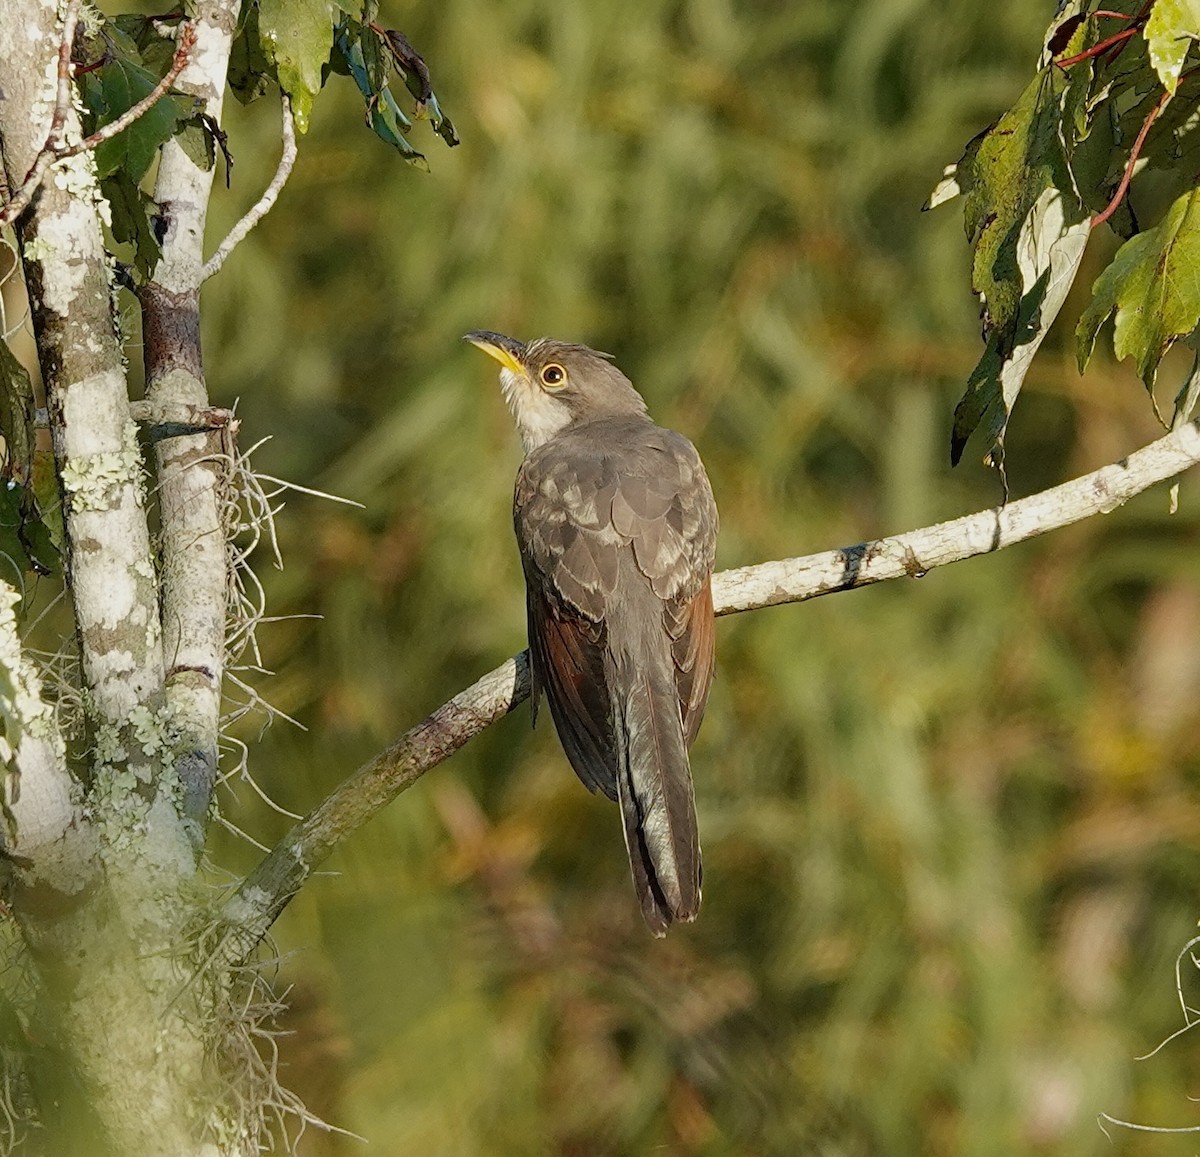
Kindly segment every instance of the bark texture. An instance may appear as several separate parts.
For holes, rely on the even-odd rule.
[[[203,844],[203,826],[216,777],[222,682],[225,660],[228,561],[223,509],[229,473],[228,448],[220,429],[199,433],[166,435],[155,440],[159,501],[162,514],[162,618],[166,664],[165,697],[180,736],[178,767],[189,834],[198,853]],[[203,241],[214,170],[199,167],[172,138],[162,149],[155,192],[166,223],[162,259],[142,293],[148,404],[162,409],[207,408],[208,396],[200,344],[200,287],[203,277]],[[204,101],[204,112],[219,124],[228,60],[240,4],[228,0],[207,0],[196,5],[193,24],[197,45],[176,86]]]
[[[75,615],[88,721],[87,754],[69,770],[53,729],[23,739],[18,758],[23,790],[13,804],[12,906],[28,951],[29,974],[39,993],[29,1009],[28,1033],[47,1055],[26,1069],[34,1099],[43,1107],[41,1132],[50,1151],[137,1154],[200,1152],[204,1120],[214,1099],[206,1085],[201,986],[183,987],[186,929],[193,916],[193,858],[180,817],[172,719],[163,697],[163,656],[157,582],[146,512],[144,472],[115,323],[113,287],[100,224],[107,212],[89,152],[56,161],[18,222],[60,485],[67,542],[66,577]],[[81,136],[67,71],[58,6],[49,0],[0,0],[0,57],[5,63],[0,135],[9,187],[19,187],[34,164],[54,123],[69,146]]]

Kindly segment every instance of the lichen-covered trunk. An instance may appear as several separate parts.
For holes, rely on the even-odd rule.
[[[6,787],[11,823],[3,831],[12,918],[0,933],[11,944],[17,964],[0,975],[0,1022],[21,1047],[3,1053],[26,1058],[21,1071],[4,1074],[22,1115],[37,1121],[25,1145],[51,1154],[205,1154],[240,1152],[241,1140],[221,1124],[226,1098],[211,1060],[219,1051],[221,982],[198,968],[204,899],[196,880],[196,804],[188,822],[178,765],[193,749],[165,691],[159,580],[147,523],[143,460],[130,410],[123,358],[114,324],[111,273],[101,230],[102,202],[91,156],[84,152],[57,165],[18,222],[62,498],[65,532],[65,577],[75,616],[86,722],[75,744],[35,736],[19,753],[20,795]],[[10,189],[21,184],[46,140],[57,107],[67,141],[80,134],[74,107],[60,100],[62,22],[55,0],[0,0],[0,144]]]
[[[107,889],[102,888],[71,910],[54,915],[44,912],[23,919],[31,967],[39,991],[29,1019],[35,1051],[26,1072],[39,1123],[35,1149],[48,1154],[150,1155],[203,1153],[205,1104],[219,1099],[205,1096],[204,1022],[181,1015],[196,1005],[191,997],[175,1008],[159,977],[149,975]]]

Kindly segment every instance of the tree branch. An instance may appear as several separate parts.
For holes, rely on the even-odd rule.
[[[69,545],[66,570],[74,603],[84,675],[96,717],[120,728],[128,724],[130,712],[161,686],[162,667],[155,581],[143,495],[141,460],[134,426],[130,419],[122,350],[115,336],[109,266],[100,221],[101,196],[90,154],[63,158],[63,180],[48,181],[18,224],[59,477]],[[0,54],[7,66],[4,97],[0,102],[0,132],[8,181],[31,171],[42,150],[82,136],[71,98],[70,59],[74,4],[68,7],[66,27],[60,27],[54,3],[0,0]]]
[[[87,821],[77,788],[66,763],[64,742],[52,707],[44,698],[39,673],[22,648],[15,611],[21,596],[6,582],[0,580],[0,718],[3,723],[0,756],[3,761],[3,806],[7,822],[0,834],[0,847],[16,869],[17,879],[26,890],[45,886],[62,896],[76,892],[95,879],[97,868],[97,840],[95,828]]]
[[[1200,463],[1200,426],[1194,421],[1119,461],[1070,482],[1004,506],[910,532],[810,556],[763,563],[718,573],[713,580],[714,605],[718,616],[803,600],[904,576],[919,577],[938,566],[992,552],[1101,513],[1111,512],[1135,495]],[[527,651],[496,668],[441,707],[350,776],[279,842],[224,906],[227,959],[240,961],[249,953],[316,868],[345,839],[413,783],[527,698],[530,692]]]
[[[64,130],[67,113],[71,107],[71,81],[74,74],[71,63],[71,51],[77,23],[80,0],[70,0],[65,16],[59,50],[57,97],[51,125],[45,141],[24,181],[0,212],[0,228],[10,223],[23,212],[42,183],[48,170],[54,163],[94,149],[126,129],[142,116],[166,94],[188,62],[195,40],[192,26],[186,22],[180,26],[177,48],[170,69],[150,93],[120,116],[91,135],[70,145],[66,144]]]
[[[718,615],[804,600],[904,576],[919,577],[936,567],[995,551],[1096,515],[1111,512],[1139,493],[1200,463],[1200,427],[1193,421],[1119,461],[1064,484],[1003,506],[910,532],[820,554],[764,563],[722,572],[713,579],[714,604]]]
[[[201,274],[201,280],[205,281],[218,272],[230,254],[245,238],[273,206],[292,171],[297,155],[297,147],[290,99],[286,93],[281,93],[281,122],[282,152],[275,174],[259,200],[236,224],[225,239],[204,265]]]
[[[231,429],[227,422],[222,429],[164,432],[154,441],[161,528],[162,584],[161,613],[166,671],[165,692],[173,723],[181,734],[175,763],[183,789],[183,813],[194,848],[199,851],[216,771],[221,694],[225,660],[228,560],[223,511],[229,458],[223,441]],[[166,234],[153,279],[141,288],[148,408],[154,411],[211,411],[202,361],[199,300],[205,224],[215,169],[196,165],[174,137],[162,147],[154,198],[164,208]],[[238,0],[203,0],[195,6],[193,25],[197,47],[177,86],[204,101],[204,113],[219,123],[229,57],[240,5]]]
[[[66,118],[71,109],[71,52],[79,16],[80,0],[68,0],[64,14],[61,34],[59,42],[56,96],[50,126],[43,145],[37,153],[23,181],[0,213],[0,228],[9,224],[25,209],[44,178],[48,168],[56,159],[63,140]]]

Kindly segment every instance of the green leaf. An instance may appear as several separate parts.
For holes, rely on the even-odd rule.
[[[393,65],[416,100],[414,119],[428,119],[436,133],[452,146],[459,142],[452,122],[443,113],[430,85],[428,68],[403,35],[393,30],[378,31],[367,24],[348,18],[340,22],[337,29],[333,62],[334,71],[352,76],[364,99],[368,124],[379,137],[398,151],[411,163],[428,170],[424,155],[411,145],[405,134],[412,128],[412,121],[401,109],[389,86],[390,72]]]
[[[30,489],[12,480],[0,483],[0,577],[20,590],[24,587],[22,576],[26,570],[41,574],[51,574],[58,567],[59,555],[51,541],[49,531],[42,521]]]
[[[1108,116],[1099,116],[1089,125],[1087,135],[1070,143],[1070,168],[1076,193],[1082,201],[1088,213],[1097,214],[1106,209],[1122,176],[1127,158],[1125,153],[1119,150],[1114,139],[1113,127]],[[1137,231],[1125,197],[1109,221],[1110,227],[1124,237]]]
[[[374,89],[362,44],[374,40],[377,52],[379,42],[370,30],[362,31],[362,41],[352,39],[349,21],[338,29],[337,47],[366,104],[368,124],[379,137],[398,151],[410,162],[427,169],[428,165],[423,155],[410,144],[404,134],[412,124],[400,109],[386,84],[380,89]]]
[[[1077,356],[1081,373],[1088,363],[1101,325],[1115,312],[1114,351],[1118,359],[1134,357],[1141,380],[1152,393],[1160,359],[1175,341],[1191,333],[1200,321],[1200,190],[1194,189],[1177,198],[1159,224],[1127,241],[1093,286],[1093,298],[1077,328]]]
[[[1090,103],[1096,80],[1096,58],[1085,58],[1070,66],[1066,73],[1067,85],[1062,97],[1062,110],[1060,135],[1069,155],[1072,145],[1088,136],[1094,111]],[[1065,58],[1077,56],[1094,47],[1101,40],[1100,22],[1095,19],[1082,19],[1069,39],[1061,55]]]
[[[131,244],[134,248],[134,265],[143,278],[149,278],[162,255],[160,243],[151,221],[158,208],[157,204],[134,183],[123,170],[101,181],[101,191],[110,204],[113,237],[117,242]]]
[[[11,481],[6,483],[0,481],[0,578],[20,590],[23,586],[23,574],[28,568],[28,559],[20,535],[22,520],[21,506],[23,491],[19,485]]]
[[[334,34],[331,0],[259,0],[259,23],[262,45],[268,59],[274,64],[279,85],[290,96],[297,129],[305,133],[314,98],[322,86],[322,73],[329,60]]]
[[[1089,214],[1106,210],[1127,162],[1126,151],[1120,148],[1113,114],[1117,106],[1139,98],[1128,82],[1131,75],[1157,90],[1144,56],[1144,46],[1139,38],[1137,47],[1116,59],[1128,61],[1141,53],[1140,66],[1131,74],[1113,72],[1106,56],[1079,59],[1066,70],[1067,86],[1062,96],[1059,135],[1075,194]],[[1059,54],[1060,59],[1076,57],[1090,50],[1111,32],[1098,18],[1080,20]],[[1137,230],[1125,198],[1110,219],[1110,227],[1122,235],[1130,235]],[[1137,129],[1124,143],[1131,144]]]
[[[57,565],[58,555],[50,530],[43,519],[36,496],[38,481],[38,456],[34,450],[34,397],[30,376],[5,342],[0,342],[0,429],[6,444],[5,460],[0,475],[0,550],[18,570],[32,569],[41,573],[50,573]],[[49,507],[58,507],[57,481],[52,476],[53,490]]]
[[[367,85],[363,95],[377,94],[387,87],[391,62],[390,57],[385,54],[382,40],[369,28],[359,28],[355,38],[353,25],[349,25],[350,38],[359,46],[366,71]]]
[[[978,428],[983,428],[990,443],[994,446],[1001,441],[1008,416],[1003,400],[999,379],[1005,363],[999,353],[997,340],[994,334],[989,338],[982,357],[968,379],[963,395],[955,407],[951,439],[950,459],[952,466],[958,466],[968,441]]]
[[[430,93],[422,108],[423,113],[428,117],[436,132],[444,141],[447,145],[452,147],[461,143],[455,127],[450,118],[443,113],[435,94]]]
[[[1033,358],[1060,309],[1077,271],[1090,229],[1090,217],[1080,200],[1066,157],[1066,143],[1074,134],[1063,126],[1063,104],[1071,82],[1052,64],[1042,70],[1009,111],[997,123],[970,142],[954,173],[940,184],[930,202],[945,200],[960,190],[964,196],[964,219],[974,249],[972,285],[983,301],[985,350],[956,409],[951,442],[951,461],[957,464],[971,435],[983,428],[991,442],[990,461],[1002,465],[1004,431]],[[1073,49],[1091,35],[1078,21],[1072,28],[1064,50]],[[1086,98],[1082,84],[1074,93],[1075,104]]]
[[[1088,4],[1082,0],[1062,0],[1044,36],[1042,53],[1038,67],[1043,67],[1057,57],[1074,54],[1080,50],[1071,47],[1070,42],[1079,32],[1081,26],[1088,22],[1085,13]]]
[[[1150,12],[1144,32],[1148,44],[1151,64],[1167,91],[1174,92],[1182,71],[1184,61],[1193,40],[1200,39],[1200,0],[1157,0]]]
[[[31,473],[34,441],[33,425],[35,407],[33,389],[29,374],[5,341],[0,340],[0,431],[5,441],[5,457],[0,477],[24,483]]]
[[[182,123],[175,135],[176,140],[184,152],[195,165],[205,171],[210,171],[215,163],[215,144],[212,133],[204,119],[200,117],[194,117]]]
[[[65,547],[65,529],[57,471],[53,452],[49,450],[38,450],[34,452],[30,489],[31,493],[41,513],[41,525],[45,530],[49,543],[48,556],[56,559]]]
[[[140,181],[150,166],[159,147],[175,133],[178,122],[191,114],[195,102],[189,97],[167,95],[161,98],[130,126],[112,138],[101,142],[95,151],[98,175],[103,178],[122,170],[135,182]],[[147,96],[161,79],[132,58],[117,56],[97,72],[103,110],[98,119],[98,129],[110,123]]]
[[[133,14],[121,14],[104,25],[104,37],[108,40],[110,48],[119,46],[113,37],[119,35],[135,48],[141,63],[159,76],[165,75],[174,57],[177,42],[171,35],[164,35],[165,17],[151,17]],[[124,55],[131,55],[126,47],[118,47]],[[182,18],[182,11],[178,8],[175,19]]]
[[[1200,351],[1194,354],[1192,366],[1175,397],[1171,429],[1175,430],[1191,419],[1197,404],[1200,400]]]
[[[248,104],[265,94],[275,76],[275,71],[266,53],[261,38],[258,6],[250,3],[244,10],[244,19],[233,41],[227,77],[228,84],[241,104]]]
[[[26,489],[23,495],[22,508],[22,520],[18,535],[31,570],[38,574],[48,575],[59,571],[61,564],[61,553],[50,524],[52,520],[44,517],[30,490]]]
[[[964,221],[974,248],[972,285],[983,301],[985,335],[996,335],[998,353],[1005,358],[1014,343],[1023,288],[1016,250],[1023,226],[1038,199],[1049,189],[1072,190],[1072,184],[1059,135],[1060,99],[1067,83],[1057,66],[1049,66],[1032,81],[1015,104],[998,122],[970,143],[957,168],[957,182],[965,194]],[[1064,205],[1068,224],[1083,219],[1083,209],[1071,196]]]
[[[1020,229],[1015,252],[1022,289],[1017,318],[1010,345],[1004,345],[998,332],[991,333],[983,356],[973,372],[955,412],[951,444],[951,464],[957,464],[972,433],[983,427],[991,444],[988,457],[998,466],[1003,461],[1003,442],[1007,424],[1033,358],[1057,316],[1074,281],[1090,232],[1090,219],[1078,219],[1072,193],[1047,188],[1034,206]]]
[[[451,120],[443,114],[436,96],[433,92],[429,70],[424,60],[416,51],[403,33],[390,29],[384,31],[385,41],[395,67],[403,78],[410,93],[416,100],[416,114],[418,118],[429,119],[435,130],[451,148],[460,142]]]

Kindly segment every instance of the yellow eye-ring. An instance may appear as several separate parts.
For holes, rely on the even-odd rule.
[[[566,372],[560,364],[550,363],[543,367],[540,373],[540,379],[543,385],[551,389],[561,388],[566,383]]]

